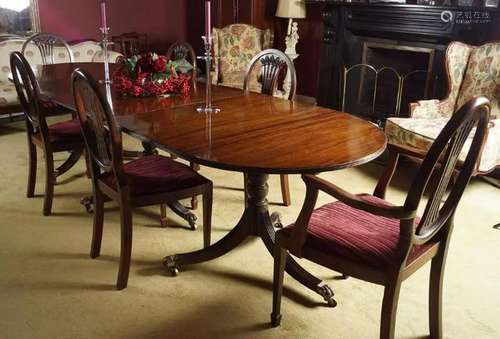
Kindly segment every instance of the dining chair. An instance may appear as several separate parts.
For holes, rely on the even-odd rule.
[[[44,154],[46,171],[43,215],[51,215],[54,187],[58,177],[66,172],[74,166],[82,154],[84,146],[79,123],[75,118],[49,125],[46,120],[49,108],[44,105],[45,101],[41,100],[38,82],[28,62],[20,52],[13,52],[10,57],[10,65],[16,90],[20,104],[25,115],[29,156],[27,197],[34,197],[37,163],[37,147],[41,148]],[[52,155],[57,152],[70,152],[68,159],[56,169],[54,169],[54,159]]]
[[[72,50],[68,43],[62,38],[51,33],[40,33],[33,35],[26,40],[22,47],[21,52],[28,59],[35,57],[33,50],[28,50],[31,45],[35,45],[40,53],[41,59],[41,64],[44,65],[52,64],[63,61],[73,63],[74,61],[74,55]]]
[[[189,71],[191,74],[191,81],[192,87],[196,93],[197,89],[197,75],[198,71],[196,54],[192,46],[188,43],[184,41],[177,41],[171,45],[167,51],[166,56],[167,59],[179,62],[181,69],[191,66],[191,70]],[[191,209],[196,210],[198,206],[198,201],[196,196],[193,196],[191,200]],[[200,170],[200,165],[192,162],[191,161],[190,165],[193,170],[198,171]],[[170,154],[172,158],[175,159],[178,157],[174,154]]]
[[[284,53],[275,49],[267,49],[258,53],[250,62],[247,68],[246,74],[243,85],[243,90],[245,94],[249,92],[251,87],[251,79],[255,78],[255,71],[259,73],[259,80],[261,84],[261,94],[274,95],[278,89],[278,83],[281,76],[288,71],[290,78],[290,90],[287,97],[288,100],[294,100],[296,92],[296,73],[294,65],[291,59]],[[291,205],[291,201],[288,175],[281,173],[280,178],[283,203],[286,207]],[[247,196],[246,177],[245,179],[245,197]]]
[[[177,61],[181,70],[187,66],[192,69],[189,71],[191,75],[193,89],[196,91],[197,89],[197,76],[198,70],[196,58],[196,54],[193,48],[189,43],[182,41],[178,41],[170,45],[165,57],[169,60]]]
[[[90,256],[95,259],[100,253],[103,229],[104,199],[110,199],[116,202],[120,207],[121,233],[121,250],[118,276],[116,285],[117,289],[124,289],[127,285],[130,267],[132,244],[132,208],[156,205],[161,205],[163,215],[166,204],[191,197],[195,194],[203,195],[203,242],[205,247],[210,246],[212,201],[212,182],[185,165],[160,155],[147,155],[123,164],[122,157],[122,137],[111,108],[95,81],[85,70],[78,69],[72,75],[72,85],[75,103],[88,154],[90,159],[90,169],[93,188],[94,216],[94,226]]]
[[[474,170],[487,133],[490,104],[486,97],[476,97],[468,102],[454,114],[431,146],[412,182],[403,205],[393,205],[385,199],[386,189],[394,173],[401,149],[389,146],[390,161],[378,182],[373,195],[365,194],[352,194],[333,184],[314,175],[302,175],[307,190],[304,205],[295,223],[278,231],[276,237],[274,274],[273,305],[271,320],[273,326],[279,326],[281,319],[280,309],[287,250],[298,258],[304,258],[346,275],[384,286],[381,316],[380,338],[394,338],[397,306],[402,282],[430,260],[429,309],[430,333],[432,338],[442,338],[442,296],[444,269],[457,206]],[[456,181],[450,180],[459,155],[465,144],[471,144]],[[314,209],[319,191],[329,194],[339,200]],[[428,197],[422,217],[417,216],[417,211],[425,191]]]
[[[118,47],[120,53],[126,57],[130,57],[137,54],[142,53],[145,51],[148,45],[148,35],[145,33],[132,32],[128,32],[111,38],[112,42]]]

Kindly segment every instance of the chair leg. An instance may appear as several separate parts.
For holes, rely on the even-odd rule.
[[[120,207],[121,231],[121,250],[120,259],[119,270],[116,287],[119,290],[123,289],[127,287],[131,260],[132,242],[132,213],[131,208],[130,199],[127,191],[127,195],[122,193],[122,197]]]
[[[166,204],[161,204],[160,207],[160,221],[161,227],[168,227],[167,213],[166,210],[167,207]]]
[[[283,289],[284,272],[286,263],[287,255],[287,251],[279,246],[278,244],[275,244],[274,257],[274,265],[273,288],[273,303],[271,317],[271,323],[274,328],[280,326],[282,316],[280,312],[281,306],[281,301]]]
[[[191,201],[191,208],[192,210],[196,210],[198,207],[198,200],[196,195],[193,195]],[[199,172],[200,170],[200,165],[192,162],[190,162],[190,166],[194,171]]]
[[[103,228],[104,206],[104,198],[101,192],[97,190],[93,196],[94,204],[94,221],[90,257],[92,258],[96,258],[100,256],[101,245],[102,241]]]
[[[51,214],[54,190],[55,180],[54,164],[52,152],[48,151],[50,152],[45,152],[46,168],[46,181],[44,199],[43,215],[47,216]]]
[[[288,175],[284,174],[282,174],[280,175],[281,187],[283,203],[286,206],[290,206],[291,204],[291,198],[290,194],[289,185]]]
[[[203,240],[204,248],[210,246],[211,242],[211,232],[212,212],[213,190],[212,184],[209,184],[203,194]]]
[[[384,293],[381,316],[380,339],[393,339],[395,334],[396,313],[397,311],[398,301],[400,292],[401,282],[399,279],[394,279],[396,280],[391,281],[385,286]]]
[[[248,191],[248,184],[247,186],[248,177],[247,173],[244,173],[244,203],[245,207],[247,207]]]
[[[34,197],[35,188],[36,182],[37,160],[37,151],[36,147],[33,143],[29,142],[28,146],[29,156],[28,178],[27,191],[27,197],[29,198]]]
[[[443,255],[438,255],[431,261],[431,267],[429,289],[429,314],[430,336],[432,339],[442,338],[442,287],[444,272],[445,260]]]

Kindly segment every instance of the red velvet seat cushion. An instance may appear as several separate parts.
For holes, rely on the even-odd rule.
[[[69,142],[82,141],[83,143],[83,138],[79,122],[76,118],[72,120],[70,120],[53,124],[49,126],[49,134],[51,143],[62,143]]]
[[[172,192],[178,190],[193,187],[210,182],[205,178],[187,166],[169,158],[157,155],[151,156],[147,156],[134,160],[123,165],[123,171],[128,181],[132,195],[142,195]],[[111,173],[106,173],[101,179],[109,186],[116,190],[115,176]]]
[[[396,219],[391,219],[353,208],[341,202],[337,201],[323,206],[314,211],[310,220],[305,246],[322,251],[329,255],[336,256],[378,268],[384,268],[397,264],[396,248],[400,232],[400,221]],[[409,256],[408,263],[413,262],[434,244],[426,244],[414,248]],[[390,206],[391,204],[384,200],[370,195],[358,195],[368,201]],[[285,233],[290,234],[293,224],[284,229]],[[416,218],[417,224],[420,219]]]

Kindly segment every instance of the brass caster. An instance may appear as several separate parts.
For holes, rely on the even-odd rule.
[[[317,286],[317,293],[323,297],[323,298],[327,303],[332,308],[337,306],[337,303],[334,298],[334,294],[333,290],[327,285],[325,284],[321,284]]]
[[[273,212],[270,216],[271,222],[274,228],[282,228],[284,227],[282,223],[282,216],[280,212]]]
[[[187,216],[187,220],[190,226],[192,231],[195,231],[197,229],[197,225],[196,224],[197,218],[194,214],[190,213]]]
[[[84,196],[86,197],[81,198],[80,203],[82,205],[86,208],[87,213],[91,214],[92,212],[93,214],[93,201],[92,197],[88,196]]]
[[[171,255],[173,256],[168,256],[164,258],[163,264],[174,278],[176,276],[179,274],[179,269],[175,261],[175,255]]]
[[[174,277],[178,275],[179,271],[178,268],[174,267],[170,268],[169,267],[169,271],[171,275],[172,276]]]

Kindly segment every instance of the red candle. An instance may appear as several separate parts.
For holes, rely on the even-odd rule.
[[[210,0],[206,0],[205,3],[205,35],[209,40],[211,37],[211,2]]]
[[[105,0],[101,0],[101,20],[102,28],[107,28],[106,13],[106,2]]]

